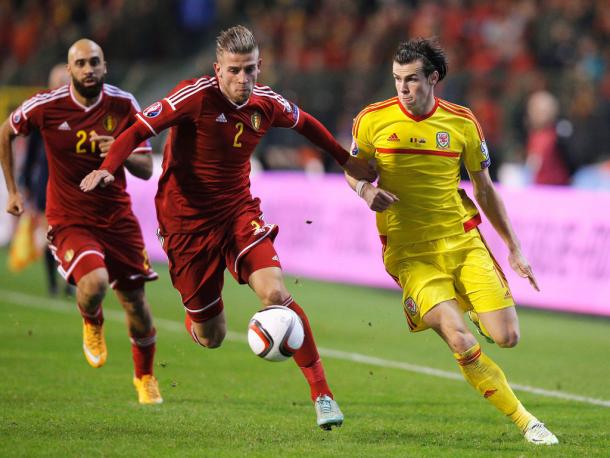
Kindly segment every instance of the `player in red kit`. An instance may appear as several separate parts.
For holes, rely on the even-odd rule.
[[[279,227],[263,221],[259,199],[251,196],[249,176],[251,156],[257,144],[271,127],[292,128],[331,154],[352,175],[373,179],[374,173],[365,162],[354,161],[317,120],[267,87],[256,84],[261,62],[257,44],[251,32],[242,25],[221,32],[217,39],[215,76],[183,81],[163,99],[153,104],[137,115],[139,121],[118,138],[101,167],[87,176],[80,185],[86,191],[113,183],[115,172],[126,157],[127,150],[167,128],[171,128],[164,152],[163,170],[156,197],[160,240],[168,256],[172,282],[181,295],[186,312],[186,328],[195,341],[204,347],[215,348],[221,345],[226,333],[222,296],[223,274],[226,267],[240,284],[249,284],[264,305],[284,305],[295,311],[302,318],[306,335],[303,347],[293,356],[309,383],[319,426],[327,430],[342,424],[343,416],[330,390],[306,315],[285,287],[280,262],[272,244]]]
[[[58,270],[69,281],[77,285],[77,304],[83,319],[83,350],[90,365],[97,368],[105,364],[107,352],[103,331],[102,301],[110,284],[127,314],[135,370],[134,381],[140,404],[162,403],[157,381],[153,374],[156,333],[144,291],[144,282],[158,278],[148,261],[139,224],[131,209],[130,197],[127,193],[123,167],[117,168],[114,182],[102,191],[84,195],[77,186],[86,174],[99,167],[117,136],[135,122],[139,106],[132,95],[104,82],[106,66],[101,48],[92,41],[84,39],[76,42],[69,50],[67,67],[72,83],[51,91],[43,91],[26,101],[0,126],[0,158],[9,193],[7,212],[19,216],[23,211],[23,199],[15,186],[11,140],[17,135],[28,135],[32,128],[39,129],[43,138],[49,166],[46,212],[49,225],[48,237],[49,245],[59,265]],[[147,179],[152,175],[151,146],[146,140],[129,149],[125,167],[136,177]]]

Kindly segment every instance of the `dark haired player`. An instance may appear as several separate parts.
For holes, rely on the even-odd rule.
[[[460,163],[464,163],[472,181],[477,202],[508,247],[510,265],[520,276],[528,278],[534,289],[539,288],[508,218],[504,205],[489,176],[490,159],[480,125],[469,109],[435,97],[435,86],[447,73],[447,64],[442,49],[426,39],[416,39],[400,44],[394,57],[392,71],[397,93],[394,98],[368,106],[356,117],[353,128],[352,155],[375,161],[379,175],[378,186],[348,177],[348,182],[376,213],[378,229],[384,249],[385,268],[403,289],[404,312],[411,331],[416,332],[431,328],[445,341],[453,353],[464,377],[480,394],[514,422],[530,443],[550,445],[558,443],[557,438],[521,404],[512,391],[502,370],[485,354],[465,323],[463,315],[467,311],[486,338],[505,348],[515,346],[519,338],[519,325],[512,296],[504,275],[487,248],[477,227],[481,220],[476,206],[459,187]]]

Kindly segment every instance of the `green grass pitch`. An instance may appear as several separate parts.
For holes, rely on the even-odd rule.
[[[516,391],[522,402],[554,431],[562,443],[553,449],[527,445],[514,426],[462,381],[411,371],[391,362],[412,364],[458,374],[454,360],[442,342],[430,331],[411,336],[403,319],[398,292],[316,282],[311,280],[287,278],[289,289],[307,311],[324,358],[328,378],[346,417],[344,426],[329,433],[317,429],[305,381],[292,361],[272,364],[254,357],[244,340],[249,318],[259,307],[253,292],[227,278],[224,297],[230,336],[219,350],[205,350],[194,345],[182,327],[183,311],[178,294],[172,288],[164,265],[155,266],[161,279],[146,286],[158,328],[158,346],[155,369],[165,401],[161,406],[139,406],[131,381],[132,367],[129,342],[122,312],[112,293],[104,304],[109,358],[103,369],[90,369],[81,351],[81,320],[71,299],[48,299],[41,264],[34,265],[18,275],[6,270],[6,250],[0,250],[0,456],[208,456],[212,457],[327,456],[363,457],[394,456],[514,457],[549,456],[610,456],[610,407],[592,403],[595,399],[610,401],[610,320],[520,309],[522,341],[515,349],[503,350],[482,342],[484,350],[501,365],[512,383],[577,395],[588,399],[575,401],[524,391]],[[350,356],[336,351],[381,358],[373,364],[346,360]]]

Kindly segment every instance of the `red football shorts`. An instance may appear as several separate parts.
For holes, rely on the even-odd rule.
[[[159,239],[168,256],[170,274],[174,287],[180,292],[183,303],[192,320],[198,322],[206,321],[222,312],[223,306],[221,294],[224,281],[224,272],[227,268],[239,284],[245,284],[253,272],[266,267],[281,267],[273,242],[279,229],[276,225],[264,223],[259,212],[246,212],[227,222],[216,226],[209,231],[202,233],[182,233],[164,234],[159,231]]]
[[[145,281],[155,280],[159,277],[152,269],[145,248],[139,225],[135,217],[131,216],[119,220],[110,228],[101,229],[90,226],[79,226],[75,225],[50,227],[47,236],[49,246],[58,264],[58,270],[63,277],[72,284],[77,284],[83,276],[98,268],[107,268],[111,287],[121,290],[131,290],[141,287]]]

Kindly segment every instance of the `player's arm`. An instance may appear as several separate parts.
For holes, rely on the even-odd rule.
[[[350,186],[367,204],[371,210],[378,212],[382,212],[389,208],[393,203],[399,201],[398,197],[391,193],[380,188],[365,180],[358,180],[347,173],[345,173],[346,180]]]
[[[314,144],[332,155],[335,160],[339,163],[346,173],[359,180],[366,180],[370,182],[376,180],[376,172],[367,162],[361,159],[350,156],[348,152],[338,143],[332,135],[316,118],[301,110],[299,121],[294,129]]]
[[[152,176],[153,166],[152,156],[149,154],[141,154],[135,149],[127,158],[124,163],[125,168],[133,175],[144,180],[148,180]],[[100,157],[105,158],[108,154],[115,140],[114,137],[110,136],[95,135],[91,137],[91,141],[97,143],[101,152]]]
[[[116,171],[127,159],[138,145],[152,136],[152,132],[142,122],[136,122],[120,134],[112,143],[108,150],[105,158],[99,169],[91,172],[82,180],[80,186],[81,190],[87,192],[95,189],[98,185],[105,186],[113,182]]]
[[[8,118],[0,127],[0,162],[3,171],[8,192],[8,201],[6,209],[8,213],[18,216],[23,213],[24,207],[23,198],[19,192],[16,183],[14,173],[14,161],[12,147],[12,140],[16,135],[13,131]]]
[[[521,277],[528,278],[532,287],[539,291],[538,285],[529,263],[521,251],[520,243],[511,224],[504,204],[491,179],[487,167],[481,170],[468,172],[470,176],[473,186],[475,199],[486,216],[509,249],[509,262],[511,266]]]

